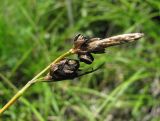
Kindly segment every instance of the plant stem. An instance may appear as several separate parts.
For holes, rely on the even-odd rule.
[[[63,59],[64,58],[70,55],[74,54],[74,53],[73,49],[71,49],[65,53],[64,54],[60,56],[50,64],[44,69],[34,77],[33,78],[33,79],[28,82],[24,87],[15,94],[5,106],[1,109],[0,110],[0,115],[2,115],[2,113],[6,110],[15,102],[20,98],[18,97],[21,97],[28,88],[35,83],[42,79],[43,78],[38,78],[43,74],[49,69],[51,65],[56,63]]]

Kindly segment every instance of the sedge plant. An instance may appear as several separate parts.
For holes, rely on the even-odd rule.
[[[101,54],[105,52],[105,48],[116,45],[124,44],[125,43],[132,42],[141,38],[142,36],[143,38],[143,33],[131,33],[129,34],[124,34],[111,37],[102,39],[100,38],[87,38],[80,34],[75,37],[74,40],[73,47],[70,49],[65,53],[60,56],[52,62],[40,72],[35,76],[11,98],[6,105],[3,106],[0,110],[0,115],[1,115],[12,105],[26,92],[26,90],[34,84],[38,82],[51,82],[60,81],[68,79],[73,79],[77,77],[82,76],[86,74],[90,73],[98,69],[99,68],[89,71],[84,71],[79,69],[79,63],[82,62],[83,62],[87,64],[91,64],[94,60],[92,53],[97,54]],[[67,58],[67,57],[72,55],[75,54],[78,56],[78,60],[70,59]],[[44,76],[44,75],[47,71],[48,73],[48,74]]]

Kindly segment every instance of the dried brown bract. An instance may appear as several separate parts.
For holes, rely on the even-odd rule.
[[[62,60],[59,62],[53,65],[51,65],[50,70],[50,71],[46,77],[45,78],[46,81],[58,81],[70,79],[73,79],[80,76],[90,73],[98,69],[93,70],[93,69],[89,71],[83,71],[79,69],[80,65],[78,60],[72,59],[65,59],[63,60]]]
[[[83,36],[84,35],[78,34],[74,39],[74,49],[73,47],[74,52],[78,54],[78,57],[80,61],[86,63],[87,64],[91,64],[92,63],[94,59],[91,53],[86,51],[85,49],[87,45],[87,43],[92,41],[92,40],[88,38]]]
[[[85,50],[89,52],[98,53],[102,51],[103,50],[108,47],[122,44],[132,42],[139,39],[145,35],[142,33],[132,33],[130,34],[125,34],[114,36],[112,37],[99,40],[98,38],[97,41],[95,37],[95,40],[93,37],[94,41],[91,41],[87,42],[85,49]]]
[[[86,63],[87,64],[91,64],[94,60],[93,56],[91,55],[93,54],[87,53],[83,54],[78,54],[78,57],[80,61]]]
[[[145,35],[142,33],[131,33],[129,34],[124,34],[111,37],[103,39],[99,38],[95,38],[87,39],[83,36],[79,34],[80,35],[76,36],[74,44],[74,51],[79,54],[84,53],[82,54],[87,53],[103,53],[105,49],[106,48],[111,46],[118,45],[126,43],[132,42],[139,39]]]
[[[105,52],[105,48],[116,45],[118,45],[126,43],[132,42],[141,38],[145,34],[141,33],[131,33],[129,34],[124,34],[115,36],[108,38],[103,39],[99,38],[90,38],[92,39],[87,38],[80,34],[75,37],[74,42],[74,49],[73,47],[74,52],[78,54],[78,59],[79,57],[80,61],[87,63],[85,64],[90,64],[92,63],[94,59],[91,54],[91,53],[98,54],[103,53]]]
[[[59,62],[53,65],[51,65],[49,74],[48,75],[49,78],[47,79],[51,80],[58,81],[62,80],[75,78],[78,74],[79,65],[79,61],[77,60],[69,59],[66,59],[62,60]]]

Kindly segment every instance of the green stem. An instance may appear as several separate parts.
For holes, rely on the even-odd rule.
[[[60,56],[50,64],[44,69],[34,77],[33,78],[33,79],[28,82],[24,87],[15,94],[5,106],[1,109],[0,110],[0,115],[2,115],[2,113],[6,110],[15,102],[20,98],[18,97],[21,97],[28,88],[35,83],[42,79],[43,78],[38,78],[43,74],[49,69],[51,65],[56,63],[63,59],[64,58],[75,53],[74,52],[71,48],[69,51]]]

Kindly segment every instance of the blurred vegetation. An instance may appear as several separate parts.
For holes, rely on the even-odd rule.
[[[160,4],[159,0],[105,0],[58,0],[2,0],[0,6],[0,108],[15,94],[16,90],[21,88],[24,84],[45,67],[54,59],[67,50],[72,47],[72,38],[78,33],[93,37],[100,37],[102,38],[125,33],[138,32],[144,32],[146,37],[134,43],[108,48],[105,55],[94,55],[95,60],[91,67],[95,67],[101,63],[105,62],[105,66],[98,71],[83,77],[73,80],[69,80],[56,83],[40,83],[32,86],[19,101],[6,111],[2,117],[3,121],[160,121],[160,41],[159,37],[160,33]]]

